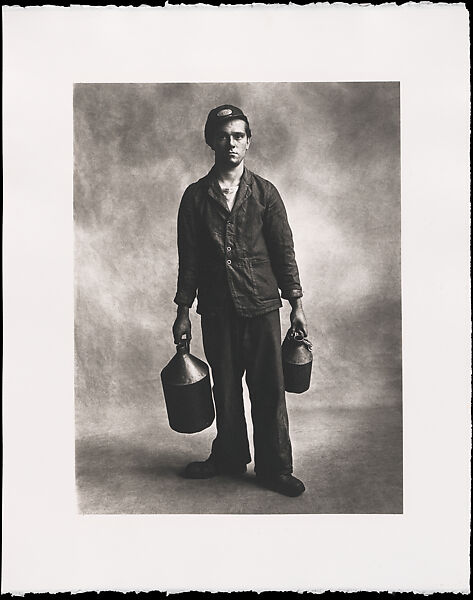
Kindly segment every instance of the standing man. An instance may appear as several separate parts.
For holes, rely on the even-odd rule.
[[[294,251],[292,234],[282,200],[274,185],[247,169],[244,162],[251,140],[249,121],[240,108],[230,105],[222,105],[210,111],[205,127],[205,140],[215,153],[215,164],[207,175],[187,188],[183,195],[178,212],[178,236],[179,270],[175,302],[179,307],[172,331],[176,345],[184,334],[191,338],[189,311],[197,294],[197,311],[201,316],[204,351],[212,371],[217,430],[209,458],[202,462],[191,462],[185,469],[184,476],[190,478],[208,478],[218,475],[241,475],[251,461],[243,403],[242,377],[245,372],[250,398],[254,435],[255,471],[257,479],[262,486],[289,496],[299,496],[305,489],[303,483],[292,475],[293,467],[282,367],[280,317],[281,296],[291,303],[291,329],[307,335],[307,325],[301,302],[302,292]]]

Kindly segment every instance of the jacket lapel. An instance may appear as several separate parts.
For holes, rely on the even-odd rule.
[[[217,179],[215,175],[214,169],[213,167],[207,176],[208,184],[208,195],[212,198],[223,208],[226,213],[228,213],[228,207],[224,196],[220,189]]]
[[[251,192],[251,174],[245,166],[244,169],[237,194],[235,200],[232,212],[235,213],[239,210],[241,206],[245,203]]]

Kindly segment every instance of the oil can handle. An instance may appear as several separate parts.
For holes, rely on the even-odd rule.
[[[187,336],[180,339],[176,345],[176,351],[181,351],[185,350],[190,353],[190,338],[186,335],[188,334],[183,334],[183,335]]]
[[[287,333],[287,337],[292,339],[296,341],[301,341],[306,338],[305,337],[303,333],[299,330],[294,330],[290,328]]]
[[[302,331],[289,329],[287,333],[287,337],[295,341],[300,342],[304,344],[308,350],[312,350],[313,345],[312,344],[304,335]]]

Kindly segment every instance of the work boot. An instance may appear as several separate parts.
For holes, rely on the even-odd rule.
[[[244,474],[247,469],[246,464],[237,467],[233,466],[219,465],[216,461],[209,457],[206,461],[198,461],[189,463],[184,470],[182,477],[194,479],[204,479],[211,478],[217,475],[227,475],[236,476]]]
[[[302,494],[305,490],[304,484],[297,478],[289,474],[281,474],[283,475],[267,476],[257,476],[257,480],[261,486],[287,496],[296,497]]]

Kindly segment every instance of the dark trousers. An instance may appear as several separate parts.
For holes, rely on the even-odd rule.
[[[214,397],[216,409],[217,437],[213,440],[211,455],[218,463],[227,466],[243,466],[251,461],[244,410],[242,380],[245,371],[250,398],[254,437],[255,470],[258,475],[272,475],[293,473],[292,454],[286,406],[281,351],[281,336],[279,308],[263,315],[250,318],[238,317],[232,305],[227,304],[225,308],[214,315],[202,315],[201,320],[205,355],[211,367],[214,384]]]

